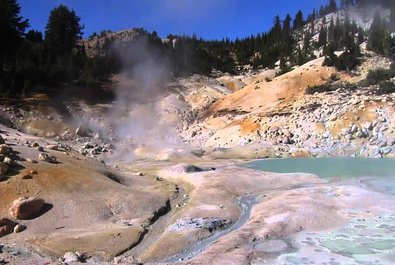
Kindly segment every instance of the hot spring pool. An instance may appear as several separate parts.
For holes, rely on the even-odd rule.
[[[245,166],[252,169],[280,173],[311,173],[325,179],[338,178],[346,179],[350,178],[369,177],[395,177],[395,159],[352,158],[350,157],[345,157],[343,158],[301,158],[279,159],[275,159],[259,160],[248,163]]]
[[[395,214],[393,206],[395,202],[395,159],[347,158],[296,158],[294,159],[275,159],[259,160],[248,163],[244,166],[257,170],[281,173],[311,173],[329,181],[327,185],[329,190],[343,185],[348,186],[355,186],[374,191],[370,196],[377,196],[375,192],[381,193],[384,199],[383,204],[378,205],[383,210],[374,214],[364,207],[363,203],[355,205],[351,208],[344,210],[344,214],[347,216],[348,224],[344,226],[324,231],[303,231],[284,240],[294,249],[286,253],[280,253],[275,260],[265,260],[264,264],[289,264],[293,265],[306,264],[324,264],[328,265],[357,264],[370,265],[381,264],[389,265],[395,264]],[[315,189],[314,185],[311,189]]]

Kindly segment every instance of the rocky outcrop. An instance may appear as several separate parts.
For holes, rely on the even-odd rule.
[[[108,52],[108,46],[110,45],[123,46],[129,43],[133,43],[136,39],[146,34],[144,31],[137,29],[129,29],[116,32],[108,31],[104,31],[99,34],[94,34],[87,39],[83,41],[84,48],[88,57],[101,56],[105,56]]]
[[[35,217],[39,214],[45,203],[43,199],[32,197],[33,198],[29,198],[23,197],[25,198],[20,198],[14,201],[12,207],[11,205],[10,212],[11,216],[17,219],[23,220],[26,219],[34,218]]]
[[[221,114],[221,113],[190,125],[186,131],[181,132],[184,139],[197,146],[203,145],[207,148],[231,148],[239,146],[260,145],[270,148],[274,157],[281,157],[298,156],[299,150],[303,150],[303,153],[313,156],[338,155],[350,155],[376,157],[395,156],[395,126],[394,117],[395,104],[393,100],[394,94],[384,95],[375,95],[371,88],[360,88],[351,91],[345,87],[337,90],[311,95],[306,95],[302,98],[282,105],[275,111],[254,113],[255,109],[248,113],[241,114],[236,112]]]

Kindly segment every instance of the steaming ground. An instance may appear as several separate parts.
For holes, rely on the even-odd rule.
[[[327,182],[311,174],[279,174],[257,171],[237,166],[242,162],[255,158],[298,157],[344,155],[379,157],[393,157],[395,152],[395,125],[393,95],[380,95],[367,86],[350,92],[347,88],[312,95],[306,94],[306,87],[325,83],[335,75],[342,81],[355,82],[361,80],[372,67],[389,67],[389,61],[372,55],[353,76],[322,66],[322,57],[277,78],[273,70],[236,76],[223,75],[214,77],[194,76],[177,80],[168,79],[165,64],[156,64],[155,58],[133,70],[112,78],[111,88],[117,93],[113,101],[98,101],[92,96],[84,100],[66,100],[64,105],[58,105],[52,96],[38,95],[19,100],[2,98],[0,134],[4,140],[1,150],[0,207],[0,263],[21,264],[55,264],[87,261],[92,264],[172,263],[174,254],[182,264],[300,264],[306,255],[317,263],[314,253],[324,253],[329,262],[359,262],[368,252],[384,264],[394,263],[389,250],[393,243],[390,238],[373,246],[359,245],[350,250],[341,237],[345,229],[350,238],[358,237],[361,219],[367,221],[363,224],[378,233],[390,234],[394,222],[393,194],[380,193],[364,183]],[[16,207],[26,200],[13,201],[25,196],[39,204],[42,198],[46,205],[26,220],[13,215],[9,208]],[[343,250],[350,255],[341,255]]]

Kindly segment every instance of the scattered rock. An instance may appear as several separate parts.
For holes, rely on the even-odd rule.
[[[206,171],[206,170],[193,165],[182,163],[184,164],[180,164],[164,169],[170,172],[177,173],[194,173]]]
[[[58,151],[59,149],[57,145],[49,145],[48,144],[47,149],[52,150]]]
[[[68,252],[64,254],[63,258],[63,262],[68,263],[79,262],[80,260],[79,261],[79,256],[74,252]]]
[[[381,153],[385,155],[386,155],[392,152],[393,148],[392,150],[392,147],[384,147],[381,149]]]
[[[40,152],[43,152],[44,150],[45,149],[41,146],[39,146],[35,148]]]
[[[30,158],[27,158],[26,161],[34,164],[39,163],[37,161]]]
[[[13,160],[9,157],[5,157],[3,161],[5,163],[11,166],[13,164]]]
[[[217,230],[223,229],[231,224],[231,220],[204,217],[206,218],[191,218],[181,219],[179,220],[174,224],[170,226],[170,230],[173,231],[178,231],[186,229],[203,229],[207,230],[211,233]]]
[[[10,166],[6,163],[2,162],[0,162],[0,180],[3,180],[4,179],[6,174],[7,174],[9,167]]]
[[[14,228],[17,224],[17,223],[7,218],[0,218],[0,237],[2,237],[12,233],[14,229]]]
[[[89,155],[92,157],[99,155],[103,153],[108,153],[112,151],[108,150],[113,147],[113,146],[106,144],[100,144],[102,145],[94,144],[89,142],[84,144],[83,144],[80,150],[80,153],[83,155]]]
[[[13,230],[14,233],[19,233],[25,230],[26,228],[25,226],[20,224],[16,224]]]
[[[46,153],[40,153],[38,157],[38,158],[40,161],[44,161],[50,163],[56,163],[57,161],[56,157],[53,156]]]
[[[3,144],[1,144],[0,147],[0,154],[7,155],[11,154],[12,150],[12,148],[7,145]]]
[[[20,198],[14,201],[13,204],[10,209],[10,213],[14,218],[23,220],[31,218],[37,215],[40,211],[44,205],[44,200],[39,198],[31,197],[33,198],[29,198],[23,197],[25,198]]]
[[[22,176],[22,179],[26,179],[24,180],[28,179],[32,179],[33,178],[30,174],[26,174]]]

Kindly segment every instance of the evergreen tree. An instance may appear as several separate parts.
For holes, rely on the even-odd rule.
[[[299,29],[304,26],[304,21],[303,14],[301,10],[299,10],[295,16],[293,25],[293,29],[295,30]]]
[[[333,43],[335,40],[335,27],[333,19],[333,17],[330,22],[330,24],[328,30],[328,41],[329,43]]]
[[[79,43],[82,38],[82,32],[83,26],[80,25],[80,19],[73,10],[69,10],[66,6],[60,5],[52,10],[49,17],[46,27],[45,36],[45,43],[49,52],[48,59],[48,78],[54,82],[64,82],[77,79],[84,64],[83,46]]]
[[[279,16],[277,14],[274,19],[274,23],[273,27],[271,31],[272,31],[273,37],[275,40],[279,40],[281,39],[282,31],[281,20]]]
[[[332,13],[337,11],[338,10],[336,0],[329,0],[328,7],[328,13]]]
[[[35,30],[31,30],[27,32],[26,35],[25,39],[32,42],[41,43],[43,42],[43,36],[41,32]]]
[[[45,37],[45,41],[49,49],[54,50],[58,54],[70,54],[74,48],[79,47],[78,43],[82,38],[82,32],[83,26],[80,25],[80,18],[76,14],[74,10],[69,10],[65,5],[61,5],[55,8],[51,12],[46,26]]]
[[[319,47],[325,47],[327,43],[327,34],[328,34],[327,30],[325,26],[322,26],[319,33],[318,46]]]
[[[389,28],[390,33],[395,33],[395,2],[394,2],[391,7],[390,13]]]
[[[335,54],[335,50],[332,44],[330,42],[324,49],[324,57],[325,55],[324,65],[329,66],[334,66],[336,63],[337,56]]]
[[[14,57],[16,52],[22,41],[25,30],[28,26],[28,20],[22,18],[20,15],[21,8],[20,7],[16,0],[0,0],[0,62],[0,74],[4,71],[6,66],[12,66]]]
[[[383,20],[382,20],[380,11],[377,11],[374,17],[371,27],[369,31],[368,43],[367,47],[371,50],[380,54],[384,54],[385,31],[384,24]]]
[[[384,55],[390,58],[394,61],[395,59],[395,37],[394,37],[387,35],[384,44]]]
[[[292,54],[293,46],[293,40],[291,26],[291,22],[292,20],[290,15],[288,14],[283,22],[283,27],[282,31],[283,35],[282,41],[283,45],[283,50],[282,52],[283,56],[288,57]]]
[[[317,15],[316,11],[317,10],[313,9],[312,13],[308,15],[307,20],[306,18],[306,23],[310,23],[314,21],[315,19],[316,21]]]
[[[363,43],[365,40],[365,33],[362,27],[359,27],[358,30],[358,37],[357,35],[358,43],[359,45]]]

